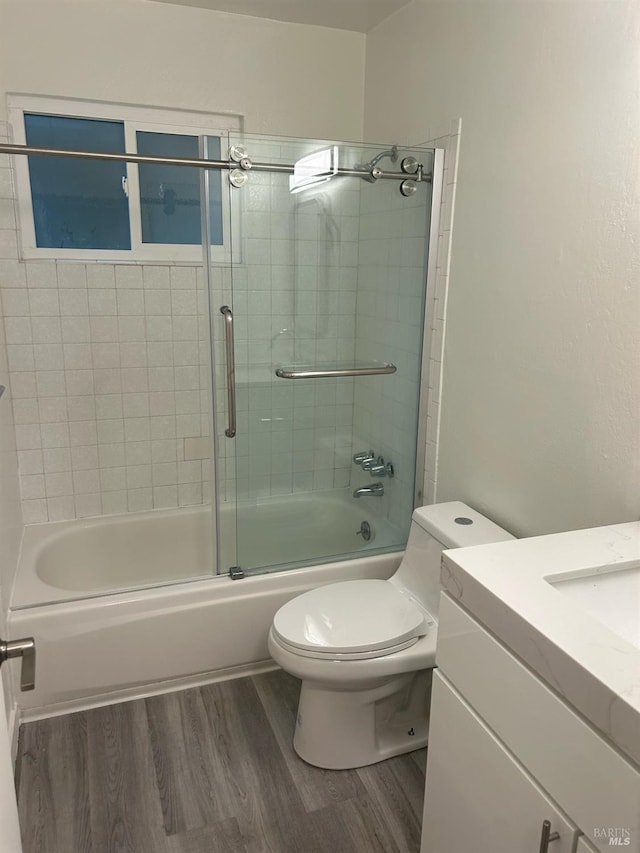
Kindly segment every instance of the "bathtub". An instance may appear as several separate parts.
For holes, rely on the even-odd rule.
[[[272,667],[265,640],[275,611],[292,597],[322,584],[359,578],[389,578],[400,562],[396,531],[357,501],[314,494],[252,502],[238,514],[241,564],[249,566],[260,550],[267,563],[282,556],[282,534],[273,533],[278,513],[290,522],[285,534],[299,557],[299,567],[232,580],[226,574],[214,575],[214,547],[210,507],[163,511],[28,526],[25,530],[20,560],[9,612],[9,636],[34,636],[36,644],[36,689],[20,694],[17,666],[10,668],[22,718],[33,718],[212,681]],[[304,565],[315,560],[312,549],[324,543],[302,540],[301,521],[310,511],[319,514],[324,542],[331,529],[334,558],[319,565]],[[369,519],[374,532],[373,541],[364,544],[356,532],[363,518]],[[360,548],[362,556],[335,560],[351,547]],[[222,510],[221,525],[236,523],[235,513]],[[375,553],[364,550],[373,544]]]

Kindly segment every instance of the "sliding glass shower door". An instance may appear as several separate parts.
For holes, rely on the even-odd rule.
[[[237,565],[244,574],[319,563],[404,547],[414,501],[419,394],[431,186],[425,178],[432,170],[434,153],[245,135],[229,140],[239,169],[230,172],[231,268],[213,269],[212,314],[215,344],[216,458],[221,572]]]

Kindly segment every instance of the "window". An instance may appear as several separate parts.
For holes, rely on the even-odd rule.
[[[123,188],[126,184],[126,163],[43,157],[28,157],[31,200],[37,248],[64,249],[102,249],[131,250],[129,207]],[[124,123],[25,113],[24,118],[26,141],[29,146],[120,153],[125,153]]]
[[[23,254],[27,258],[44,258],[97,260],[202,262],[200,179],[200,168],[155,164],[142,164],[57,157],[33,156],[15,158]],[[33,97],[9,96],[10,117],[17,143],[39,147],[176,157],[221,159],[223,136],[240,126],[238,118]],[[220,169],[209,171],[209,242],[212,260],[221,262],[229,259],[229,207]]]

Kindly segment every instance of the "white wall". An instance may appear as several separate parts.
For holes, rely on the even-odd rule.
[[[640,269],[638,164],[640,125],[638,57],[640,53],[640,6],[624,2],[500,2],[496,0],[416,0],[368,35],[364,137],[416,143],[441,134],[455,116],[463,117],[449,291],[440,444],[438,500],[462,499],[485,511],[519,535],[530,535],[637,518],[640,511]]]
[[[197,110],[240,113],[246,117],[245,128],[250,131],[331,138],[361,139],[363,109],[362,99],[365,37],[358,33],[279,22],[135,0],[0,0],[0,120],[5,108],[3,92],[35,93]]]

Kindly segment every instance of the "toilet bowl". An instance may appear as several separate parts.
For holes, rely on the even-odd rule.
[[[355,580],[325,585],[294,598],[277,611],[269,633],[268,646],[275,663],[302,681],[293,744],[298,755],[311,765],[331,769],[345,769],[368,765],[426,745],[431,676],[435,661],[440,585],[440,559],[442,550],[513,539],[511,535],[463,503],[451,501],[414,510],[407,547],[397,572],[387,580]]]

